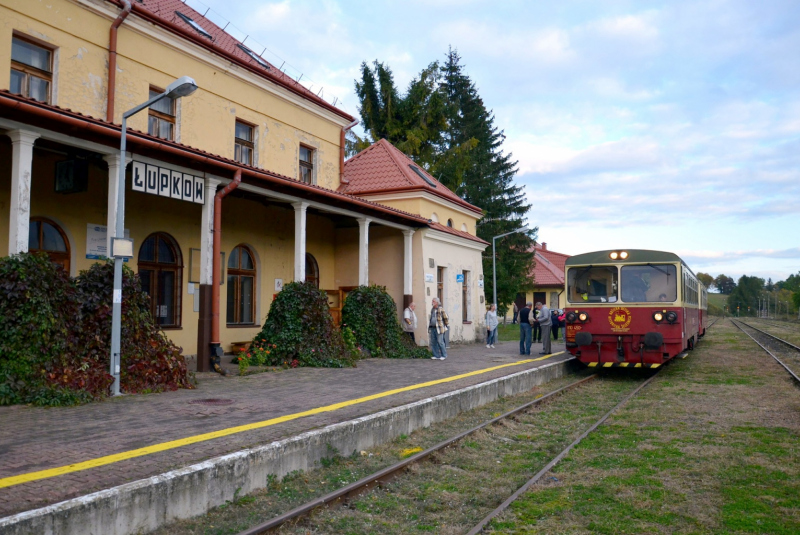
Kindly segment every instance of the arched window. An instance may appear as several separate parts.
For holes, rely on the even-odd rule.
[[[228,260],[227,289],[227,324],[255,324],[255,302],[256,272],[254,256],[251,250],[246,245],[238,245],[233,249]]]
[[[180,327],[181,321],[181,295],[183,266],[181,253],[176,241],[168,234],[159,232],[152,234],[145,239],[140,249],[138,260],[138,272],[143,290],[151,297],[151,311],[158,326],[165,327]]]
[[[306,265],[305,269],[306,275],[306,282],[312,282],[319,289],[319,269],[318,264],[316,260],[312,254],[306,253]]]
[[[452,219],[448,219],[447,222],[447,226],[451,228],[453,227],[453,221]]]
[[[45,252],[53,262],[60,265],[69,273],[70,263],[70,251],[69,242],[63,230],[54,221],[44,218],[31,218],[29,230],[29,241],[28,248],[30,252]]]
[[[437,215],[434,211],[431,214],[430,220],[436,223],[440,222],[439,221],[438,213]]]

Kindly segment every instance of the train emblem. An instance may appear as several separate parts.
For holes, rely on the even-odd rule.
[[[613,332],[626,332],[630,330],[629,327],[632,317],[630,310],[624,307],[614,307],[609,312],[608,320]]]

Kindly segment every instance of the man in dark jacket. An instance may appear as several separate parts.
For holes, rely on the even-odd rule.
[[[531,307],[532,303],[528,302],[525,307],[520,310],[518,319],[520,324],[520,355],[530,355],[532,326],[531,321],[533,320]]]
[[[553,336],[553,340],[558,340],[559,330],[561,326],[558,314],[559,310],[553,309],[551,313],[551,322],[552,324],[551,329]]]

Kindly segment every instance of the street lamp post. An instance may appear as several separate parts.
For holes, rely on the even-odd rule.
[[[126,168],[125,161],[127,124],[127,119],[142,110],[165,98],[178,98],[190,95],[198,88],[192,77],[184,76],[170,84],[164,92],[150,99],[146,102],[124,113],[122,121],[120,148],[120,161],[118,179],[118,189],[115,234],[111,241],[111,255],[114,259],[114,275],[112,307],[112,321],[110,367],[110,372],[113,377],[112,396],[120,395],[120,365],[122,282],[122,268],[124,259],[133,257],[133,241],[124,237],[125,172]]]
[[[496,277],[496,264],[495,243],[497,239],[513,234],[521,232],[527,232],[527,228],[506,233],[496,236],[492,238],[493,265],[493,303],[497,308],[497,300]]]

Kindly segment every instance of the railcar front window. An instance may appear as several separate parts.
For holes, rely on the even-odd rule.
[[[568,273],[568,297],[570,302],[575,303],[612,303],[618,300],[618,272],[616,267],[595,267],[589,266],[569,268]]]
[[[676,267],[672,265],[660,265],[651,264],[642,266],[622,266],[621,271],[621,292],[622,300],[626,302],[675,302],[677,298],[677,282]]]

